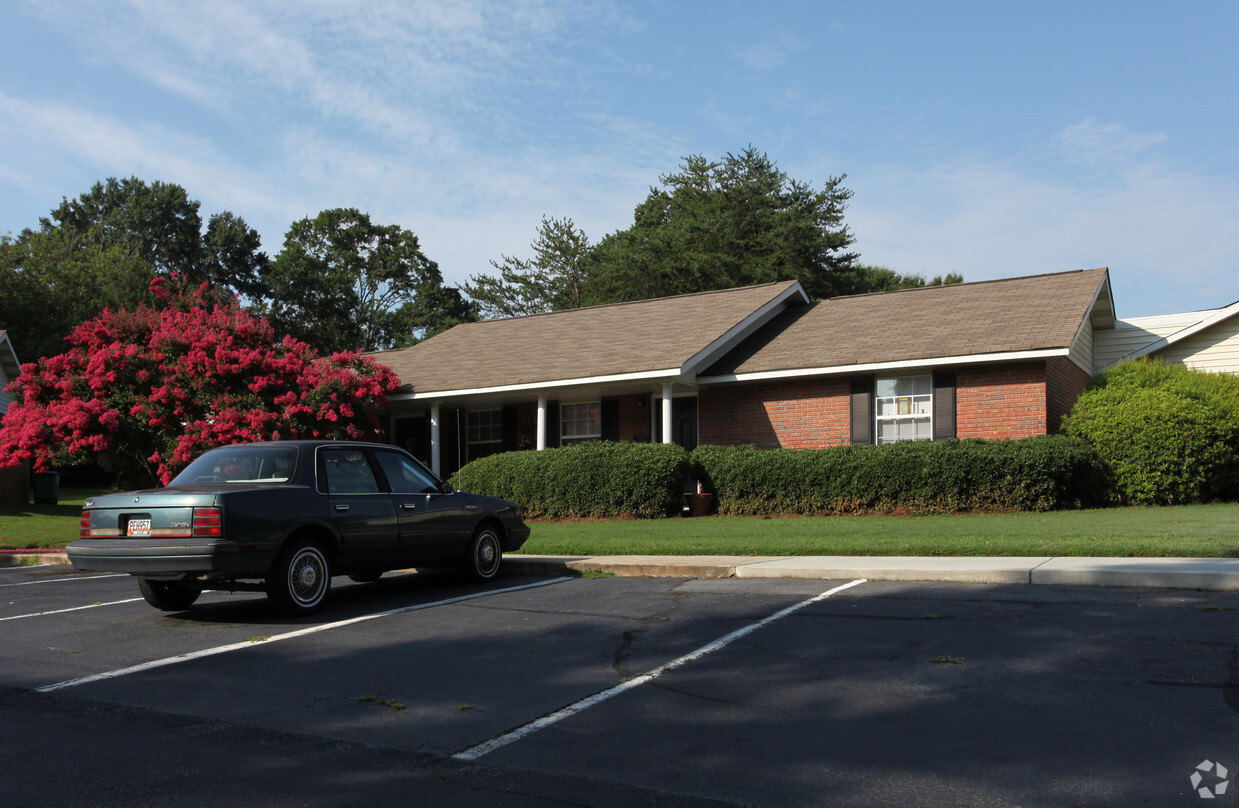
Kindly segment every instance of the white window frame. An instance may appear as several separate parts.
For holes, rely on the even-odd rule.
[[[601,400],[560,403],[559,429],[560,433],[560,445],[563,446],[595,440],[600,440],[602,436],[601,413]],[[569,422],[576,424],[584,423],[588,426],[596,422],[597,431],[585,432],[577,432],[569,436],[565,427]],[[592,408],[593,412],[584,418],[578,417],[569,418],[569,412],[576,412],[581,408]]]
[[[901,376],[876,379],[874,387],[874,442],[881,445],[905,441],[933,440],[933,374],[919,374],[914,376]],[[882,395],[880,391],[884,383],[896,384],[900,382],[910,382],[914,383],[923,380],[925,392],[912,391],[905,395],[896,394]],[[893,425],[898,432],[901,426],[912,425],[913,435],[896,434],[892,437],[883,437],[883,425],[888,426]]]

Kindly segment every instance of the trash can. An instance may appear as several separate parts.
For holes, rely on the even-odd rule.
[[[34,503],[54,505],[58,504],[60,481],[60,473],[55,471],[48,472],[38,472],[33,475],[32,490]]]

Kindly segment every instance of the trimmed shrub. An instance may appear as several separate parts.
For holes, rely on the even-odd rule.
[[[1090,442],[1111,471],[1120,500],[1132,504],[1179,504],[1236,498],[1239,481],[1239,377],[1193,370],[1145,358],[1121,364],[1098,375],[1078,400],[1062,426],[1067,433]]]
[[[881,446],[842,446],[821,450],[796,450],[701,446],[692,455],[694,469],[708,490],[715,492],[719,513],[732,515],[905,513],[922,514],[986,510],[1046,510],[1090,506],[1104,503],[1107,489],[1096,454],[1085,442],[1062,436],[1043,436],[1015,441],[954,440],[935,442],[910,442]]]
[[[540,451],[520,451],[494,455],[470,462],[449,480],[457,489],[504,498],[521,505],[527,517],[550,519],[620,517],[654,518],[667,516],[679,510],[684,482],[689,472],[689,455],[683,448],[674,445],[594,442]]]

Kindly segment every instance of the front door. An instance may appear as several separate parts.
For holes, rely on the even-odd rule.
[[[396,451],[376,449],[374,453],[387,479],[399,525],[400,557],[404,563],[415,566],[419,564],[456,563],[463,555],[470,512],[464,507],[460,493],[443,493],[438,481],[406,456]]]
[[[329,515],[341,538],[341,562],[348,566],[365,563],[370,558],[381,559],[389,556],[396,550],[399,532],[395,508],[390,497],[380,487],[374,472],[362,449],[354,448],[321,448],[318,459],[320,478],[324,480],[328,498]]]
[[[696,396],[672,398],[671,409],[671,432],[672,442],[690,452],[697,447],[698,426],[697,407],[698,401]],[[661,420],[662,409],[661,403],[655,400],[654,405],[654,439],[660,441],[662,433]]]

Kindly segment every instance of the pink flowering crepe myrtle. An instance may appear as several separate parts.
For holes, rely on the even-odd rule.
[[[321,358],[311,346],[287,336],[278,341],[267,320],[250,315],[234,300],[221,301],[204,285],[191,292],[158,278],[151,286],[162,306],[103,312],[70,333],[67,352],[23,365],[20,376],[5,389],[16,397],[0,427],[0,467],[31,459],[36,470],[93,462],[132,481],[167,481],[205,449],[233,443],[277,439],[324,438],[375,439],[381,432],[380,414],[399,383],[391,369],[355,352],[344,352]]]

